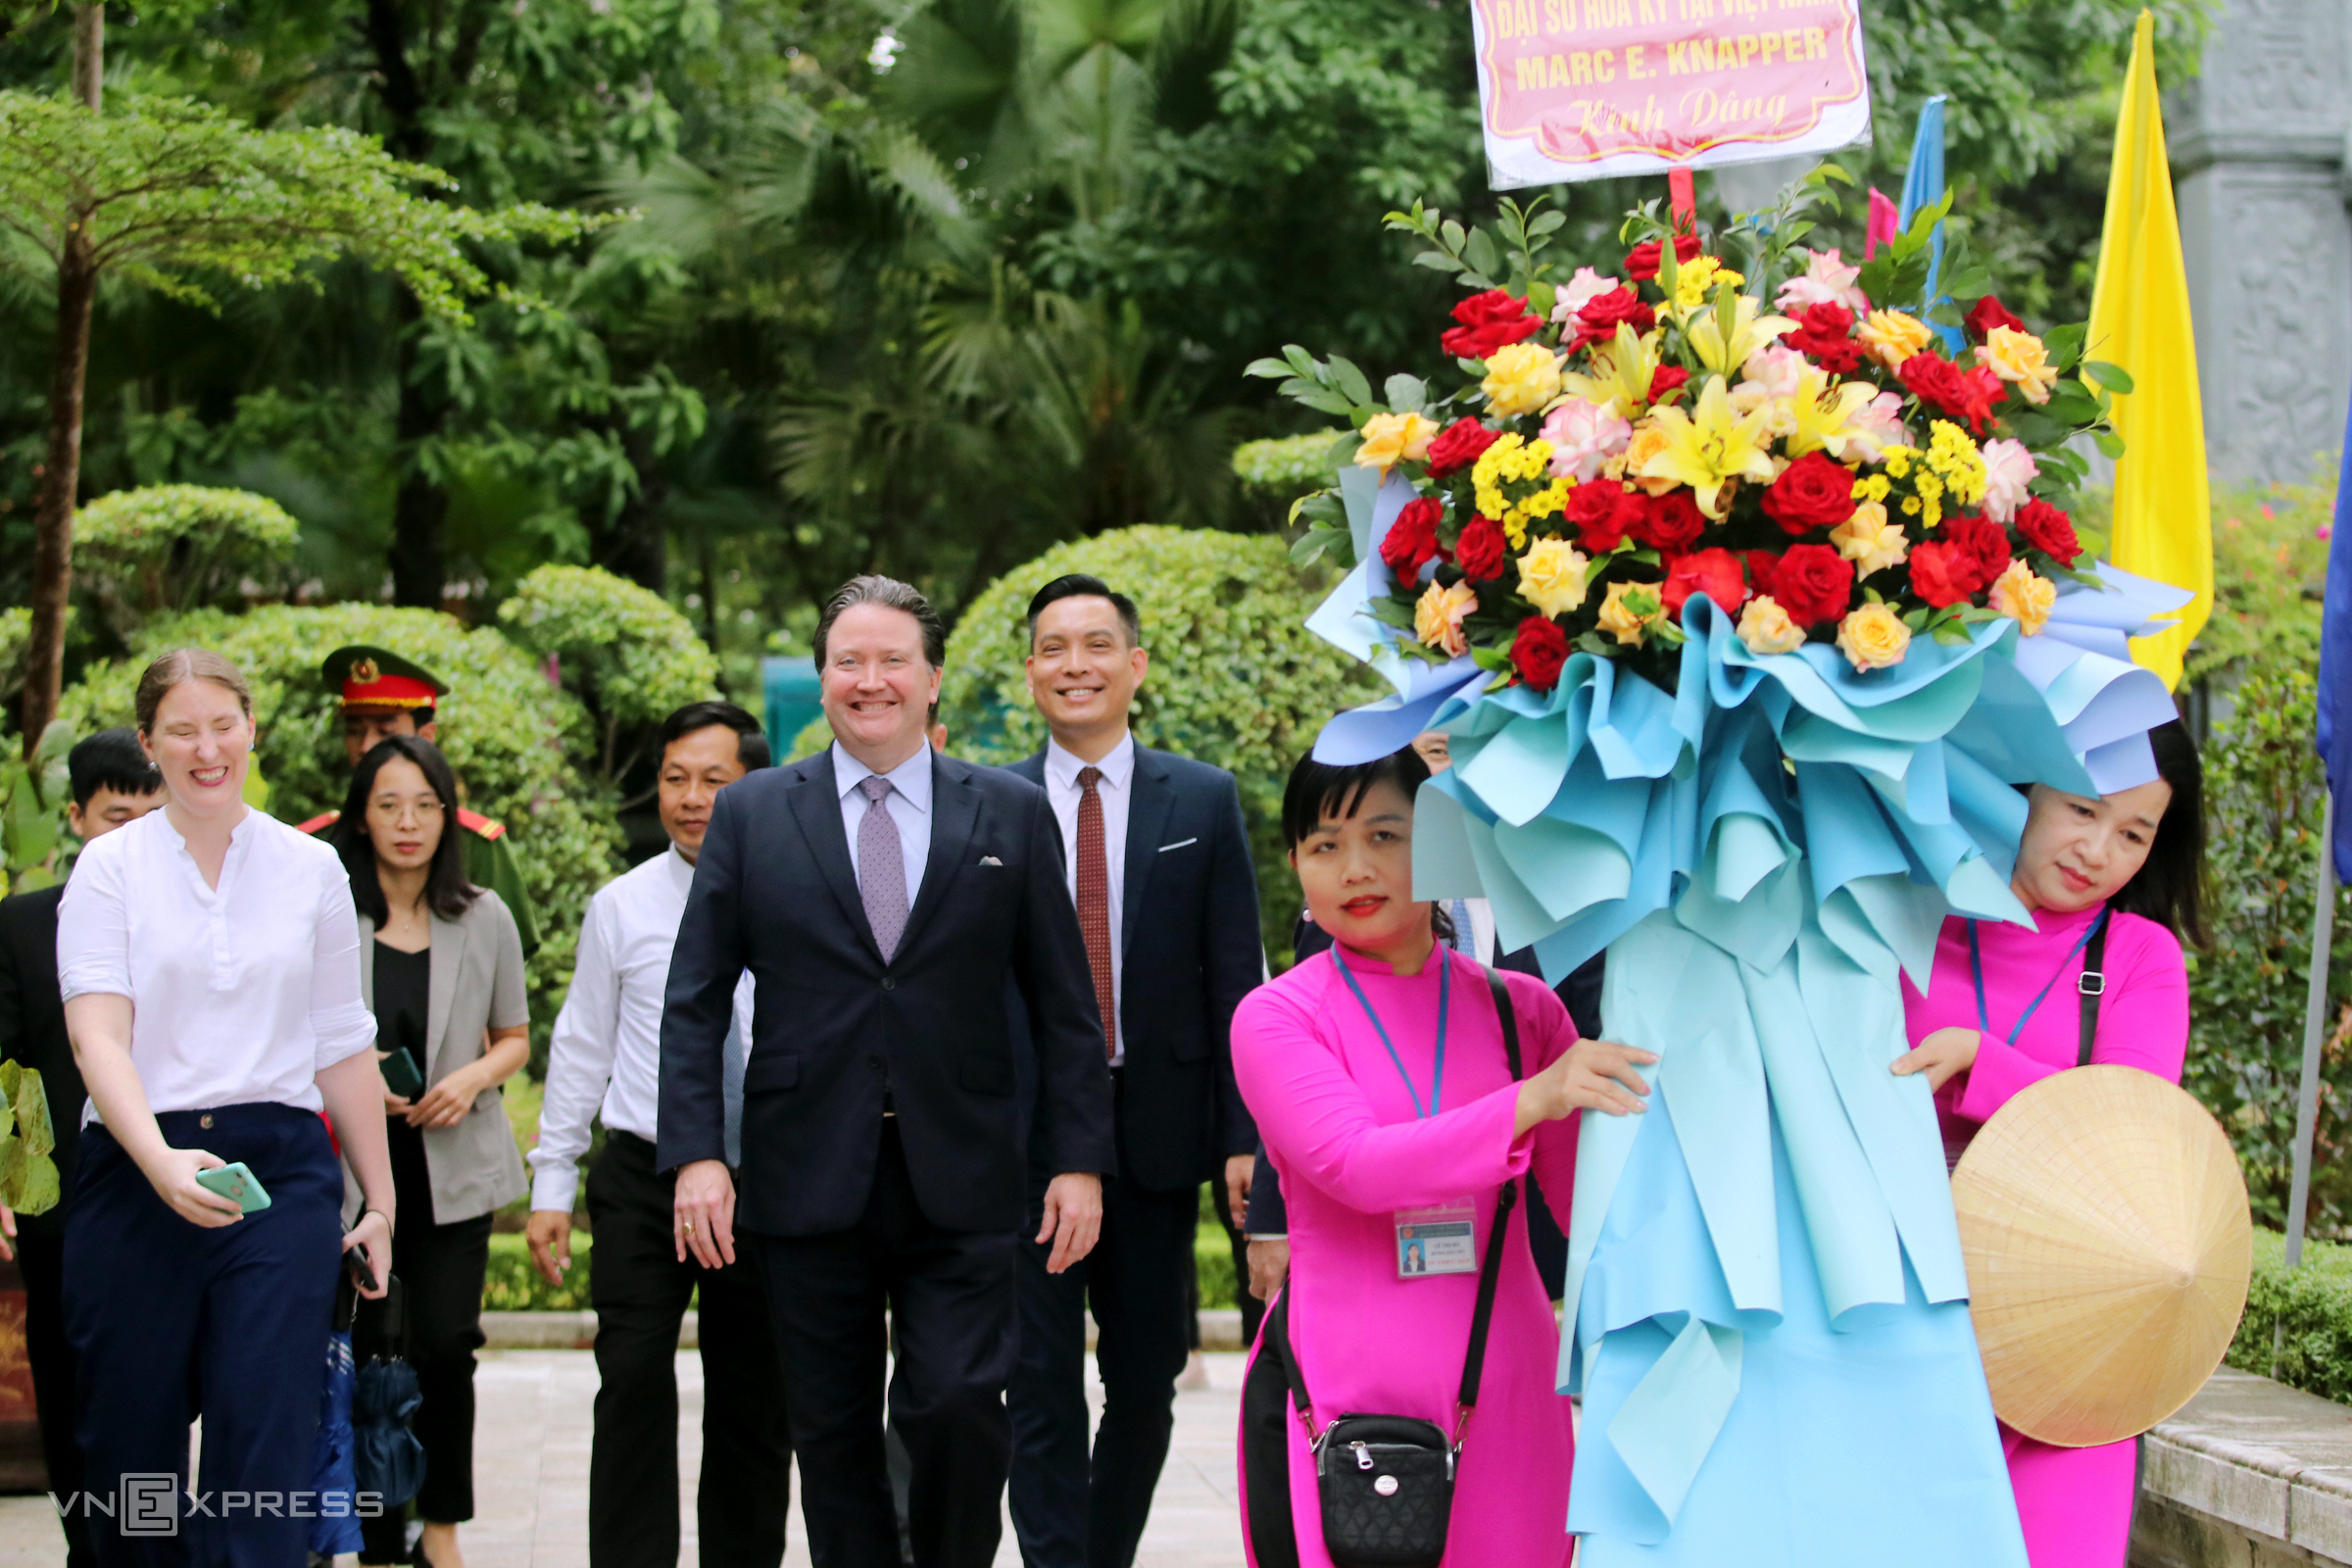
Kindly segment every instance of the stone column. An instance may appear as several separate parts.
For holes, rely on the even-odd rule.
[[[2352,92],[2345,87],[2352,6],[2345,0],[2221,0],[2198,76],[2170,95],[2166,117],[2197,342],[2208,451],[2217,478],[2300,481],[2341,449],[2352,372],[2352,214],[2348,214],[2347,136],[2352,130]]]

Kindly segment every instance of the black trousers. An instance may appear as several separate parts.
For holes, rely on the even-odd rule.
[[[910,1465],[909,1527],[916,1568],[986,1568],[996,1555],[1010,1445],[1004,1396],[1015,1357],[1015,1237],[1007,1233],[956,1231],[936,1225],[923,1214],[910,1184],[895,1119],[883,1118],[875,1181],[859,1222],[850,1230],[806,1238],[745,1233],[740,1238],[764,1276],[790,1405],[792,1442],[801,1469],[804,1515],[814,1568],[898,1568],[901,1559],[884,1448],[886,1310],[897,1341],[898,1360],[888,1386],[888,1415],[905,1442]]]
[[[410,1425],[425,1453],[425,1476],[413,1504],[416,1518],[435,1523],[459,1524],[474,1517],[472,1447],[475,1419],[475,1353],[484,1344],[480,1314],[493,1216],[488,1214],[444,1224],[434,1222],[428,1175],[421,1159],[394,1158],[393,1167],[400,1222],[394,1245],[394,1268],[402,1284],[405,1346],[385,1344],[380,1317],[363,1301],[354,1324],[354,1352],[361,1361],[377,1352],[404,1352],[416,1373],[423,1401]],[[392,1509],[363,1521],[363,1560],[372,1565],[403,1560],[407,1509]]]
[[[1056,1277],[1045,1271],[1051,1247],[1030,1242],[1040,1224],[1047,1174],[1033,1172],[1027,1224],[1019,1245],[1020,1348],[1007,1403],[1014,1437],[1009,1507],[1027,1568],[1130,1568],[1171,1441],[1175,1381],[1185,1368],[1192,1308],[1191,1266],[1199,1210],[1199,1188],[1153,1193],[1119,1175],[1105,1180],[1102,1238],[1088,1258]],[[1085,1373],[1085,1314],[1090,1301],[1098,1329],[1097,1364],[1103,1387],[1103,1411],[1090,1456]]]
[[[587,1178],[587,1202],[594,1233],[590,1286],[598,1322],[595,1349],[599,1376],[588,1499],[590,1568],[676,1568],[680,1550],[676,1354],[682,1316],[699,1290],[699,1344],[704,1372],[703,1455],[697,1505],[700,1560],[708,1568],[776,1568],[784,1556],[791,1455],[784,1388],[760,1273],[748,1258],[714,1272],[675,1258],[672,1174],[657,1173],[653,1144],[615,1129]]]
[[[91,1542],[100,1566],[290,1568],[303,1562],[318,1496],[313,1490],[315,1449],[340,1243],[341,1171],[318,1114],[274,1102],[158,1114],[162,1135],[172,1148],[199,1148],[253,1169],[273,1205],[218,1229],[199,1227],[172,1211],[115,1139],[95,1124],[82,1135],[74,1217],[66,1239],[64,1298],[68,1337],[77,1358],[76,1426],[91,1491],[116,1501],[115,1517],[91,1520]],[[182,1496],[192,1422],[201,1414],[205,1434],[195,1500]],[[176,1518],[176,1534],[146,1533]]]
[[[62,1500],[82,1492],[84,1469],[74,1429],[74,1354],[66,1338],[62,1298],[65,1243],[62,1234],[24,1232],[15,1246],[26,1296],[25,1338],[50,1494]],[[59,1519],[67,1544],[69,1568],[93,1568],[94,1559],[84,1519],[78,1509]]]

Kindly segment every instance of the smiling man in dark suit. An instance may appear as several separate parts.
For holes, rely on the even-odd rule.
[[[1238,1208],[1248,1188],[1256,1134],[1233,1077],[1229,1031],[1236,1005],[1263,977],[1256,892],[1237,785],[1225,770],[1138,745],[1129,730],[1130,710],[1150,666],[1136,604],[1095,577],[1068,574],[1042,587],[1029,604],[1028,688],[1052,734],[1047,747],[1010,769],[1046,788],[1071,858],[1068,886],[1112,1066],[1119,1168],[1105,1185],[1102,1242],[1079,1268],[1055,1272],[1042,1244],[1023,1247],[1021,1355],[1009,1396],[1015,1445],[1010,1508],[1027,1568],[1126,1568],[1133,1562],[1171,1438],[1175,1382],[1187,1362],[1188,1278],[1201,1182],[1219,1181],[1219,1200]],[[1090,1456],[1083,1319],[1092,1302],[1104,1405]],[[1032,1215],[1046,1202],[1053,1164],[1032,1161]]]
[[[1003,1396],[1014,1363],[1016,1232],[1024,1217],[1025,1171],[1005,993],[1009,982],[1033,1023],[1040,1128],[1054,1169],[1036,1233],[1058,1272],[1094,1247],[1113,1154],[1106,1050],[1046,792],[1007,773],[949,759],[926,744],[925,715],[938,697],[945,632],[920,593],[888,577],[854,578],[827,605],[813,641],[834,746],[813,759],[750,776],[717,796],[671,960],[662,1032],[658,1166],[674,1170],[678,1250],[712,1267],[733,1260],[737,1230],[768,1287],[812,1558],[830,1568],[893,1568],[901,1560],[884,1450],[885,1309],[897,1345],[888,1410],[912,1462],[909,1524],[917,1568],[980,1568],[994,1559],[1011,1441]],[[721,1054],[738,978],[748,967],[756,980],[753,1037],[744,1075],[739,1196],[725,1160]]]

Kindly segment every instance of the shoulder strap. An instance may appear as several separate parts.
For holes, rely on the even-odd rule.
[[[1261,1335],[1261,1354],[1270,1349],[1281,1357],[1295,1408],[1306,1430],[1309,1445],[1313,1445],[1315,1433],[1311,1412],[1311,1401],[1298,1358],[1293,1349],[1288,1332],[1288,1286],[1287,1281],[1267,1311]]]
[[[1483,1367],[1509,1216],[1518,1199],[1518,1181],[1506,1180],[1498,1194],[1494,1220],[1482,1266],[1465,1365],[1459,1390],[1455,1441],[1458,1447],[1479,1397]],[[1516,1083],[1522,1076],[1522,1059],[1515,1011],[1502,974],[1488,968],[1486,978],[1494,996],[1512,1078]]]
[[[2078,1066],[2088,1066],[2092,1060],[2101,998],[2104,992],[2106,979],[2103,969],[2103,956],[2109,928],[2109,914],[2103,911],[2085,951],[2083,971],[2079,981],[2081,1004],[2081,1022]]]

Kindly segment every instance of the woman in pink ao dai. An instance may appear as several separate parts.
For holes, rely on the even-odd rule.
[[[1415,1416],[1452,1432],[1478,1283],[1500,1188],[1534,1170],[1563,1225],[1574,1174],[1577,1109],[1637,1112],[1648,1088],[1634,1068],[1655,1057],[1602,1042],[1580,1042],[1561,1003],[1535,976],[1505,975],[1517,1022],[1524,1079],[1513,1082],[1486,970],[1439,940],[1431,904],[1411,899],[1412,796],[1429,769],[1411,750],[1348,768],[1302,760],[1286,789],[1283,825],[1310,913],[1336,945],[1253,993],[1237,1012],[1232,1035],[1236,1076],[1282,1181],[1290,1224],[1289,1335],[1311,1394],[1316,1430],[1349,1412]],[[1552,1388],[1559,1335],[1515,1205],[1509,1218],[1478,1405],[1461,1446],[1445,1564],[1460,1568],[1565,1568],[1573,1547],[1565,1526],[1573,1445],[1571,1407]],[[1253,1564],[1329,1568],[1308,1436],[1285,1401],[1290,1509],[1253,1496],[1246,1518]],[[1414,1250],[1410,1212],[1438,1208],[1474,1223],[1471,1250]],[[1256,1540],[1270,1519],[1297,1543]]]

